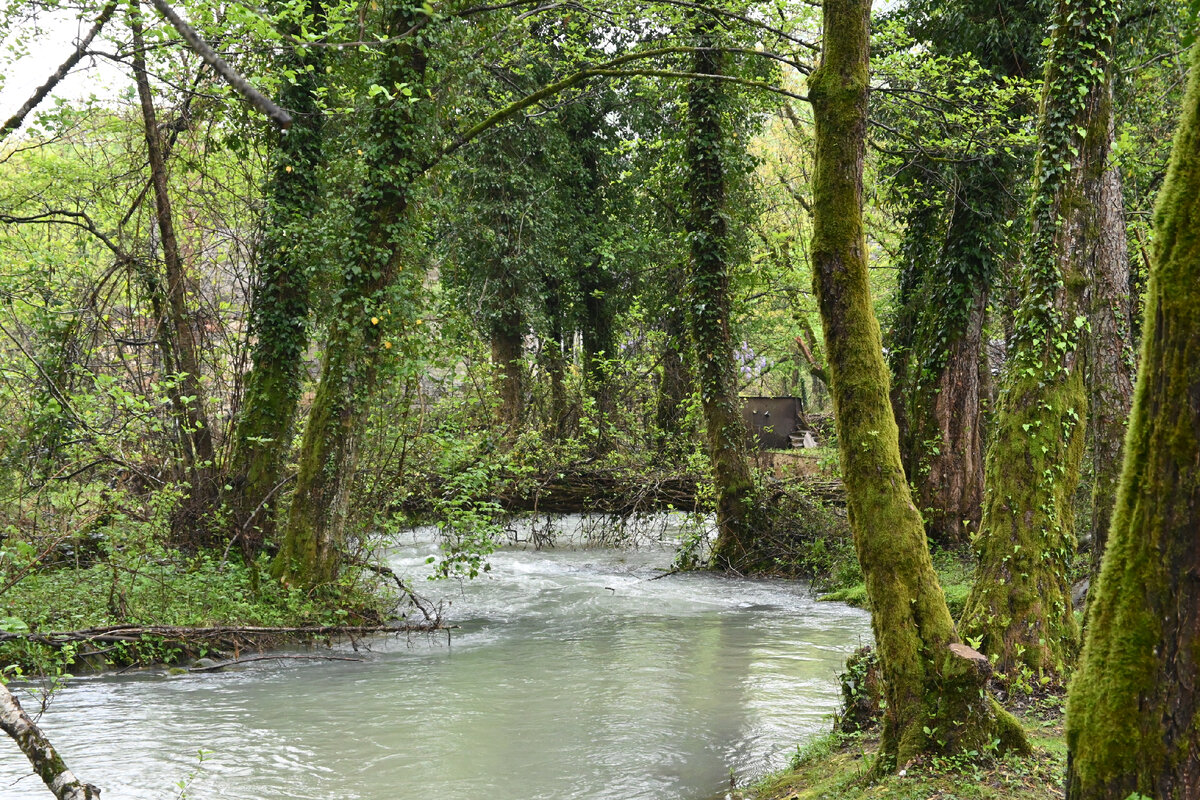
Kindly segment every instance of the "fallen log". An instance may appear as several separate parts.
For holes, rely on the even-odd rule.
[[[288,639],[320,639],[349,638],[371,634],[433,632],[447,629],[439,617],[427,622],[396,621],[369,625],[285,626],[224,626],[198,627],[151,625],[117,625],[70,631],[48,632],[12,632],[0,630],[0,643],[19,641],[59,648],[72,644],[98,645],[141,642],[146,637],[153,637],[161,641],[186,646],[199,645],[236,650],[251,647],[266,647]]]

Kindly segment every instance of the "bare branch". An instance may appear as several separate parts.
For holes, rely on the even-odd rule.
[[[29,113],[40,104],[55,87],[84,56],[91,43],[114,13],[117,4],[115,0],[111,0],[104,8],[92,27],[83,39],[79,41],[74,52],[59,67],[44,84],[37,88],[33,94],[26,102],[0,129],[0,141],[20,127]]]
[[[169,21],[191,48],[195,52],[253,106],[264,114],[284,130],[290,129],[293,120],[287,112],[264,95],[245,78],[220,57],[164,0],[152,0],[153,5],[160,14]]]

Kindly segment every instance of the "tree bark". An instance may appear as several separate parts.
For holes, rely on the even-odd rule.
[[[1092,548],[1091,585],[1096,585],[1119,483],[1127,421],[1132,401],[1134,377],[1131,334],[1133,304],[1129,289],[1129,266],[1121,174],[1114,161],[1108,165],[1099,187],[1097,228],[1098,236],[1088,284],[1087,302],[1089,322],[1087,387],[1090,403],[1089,427],[1092,437],[1093,490],[1090,535]],[[1115,134],[1115,124],[1110,114],[1108,136],[1110,153]]]
[[[670,458],[677,458],[683,451],[683,425],[686,414],[685,403],[692,384],[692,376],[685,355],[687,319],[681,303],[672,301],[665,310],[664,327],[665,338],[661,358],[662,371],[659,379],[655,415],[657,438],[654,446],[658,452]]]
[[[513,431],[517,429],[524,417],[524,403],[525,387],[523,357],[523,316],[520,309],[517,288],[512,278],[506,278],[496,300],[500,308],[491,325],[491,349],[493,366],[498,372],[496,381],[500,402],[499,415],[501,424]]]
[[[328,333],[320,377],[301,445],[299,470],[280,549],[272,568],[273,575],[289,584],[314,587],[336,579],[346,545],[350,498],[358,457],[357,437],[367,397],[375,385],[380,361],[399,339],[405,320],[383,313],[395,294],[402,294],[411,305],[419,281],[411,274],[405,287],[392,286],[402,267],[406,215],[412,183],[419,170],[421,138],[417,121],[423,107],[418,89],[413,89],[414,102],[394,99],[381,92],[372,103],[364,144],[367,178],[357,196],[346,248],[348,254]],[[378,86],[422,86],[427,56],[411,36],[389,47],[377,78]],[[422,11],[392,2],[385,7],[385,35],[398,36],[420,22]]]
[[[165,348],[172,351],[168,360],[179,373],[178,385],[168,390],[178,422],[183,431],[182,440],[186,443],[185,454],[191,485],[191,505],[197,509],[206,508],[214,495],[215,450],[207,416],[207,396],[201,380],[201,370],[196,333],[187,305],[188,280],[175,229],[169,190],[166,159],[146,68],[140,9],[135,2],[130,15],[130,24],[133,35],[133,66],[142,115],[153,193],[156,205],[156,217],[166,276],[164,312],[170,335],[164,339]]]
[[[689,279],[690,323],[697,354],[697,372],[709,455],[717,497],[718,536],[709,559],[716,569],[744,571],[758,566],[755,544],[757,500],[746,452],[747,438],[741,412],[730,327],[730,247],[725,205],[726,182],[723,149],[727,146],[723,132],[724,87],[721,82],[702,78],[692,80],[688,89],[689,136],[686,159],[689,176],[690,208],[686,223],[691,244],[691,259]],[[703,75],[723,74],[723,53],[712,45],[711,24],[699,23],[699,42],[694,57],[693,72]]]
[[[986,689],[989,670],[986,659],[960,643],[929,556],[922,518],[912,500],[900,458],[897,429],[890,401],[879,326],[871,302],[862,209],[864,145],[867,116],[870,0],[825,0],[822,59],[808,82],[816,127],[812,249],[815,288],[822,317],[849,515],[872,613],[872,624],[884,676],[886,701],[878,771],[893,770],[926,752],[982,751],[998,739],[1001,749],[1028,749],[1024,735],[1016,721],[999,707]]]
[[[240,536],[243,549],[248,555],[259,551],[264,541],[273,537],[279,485],[284,478],[284,466],[291,446],[302,383],[306,375],[304,357],[308,345],[309,277],[315,253],[306,245],[302,231],[321,201],[321,186],[317,176],[324,160],[323,141],[324,116],[318,96],[324,74],[322,48],[285,48],[279,65],[295,73],[295,81],[284,81],[278,97],[294,121],[290,130],[279,138],[273,151],[267,190],[270,206],[266,232],[260,246],[250,311],[250,334],[254,339],[252,362],[234,436],[234,447],[229,470],[235,535]],[[311,3],[308,12],[314,16],[314,30],[324,24],[319,4]]]
[[[1069,800],[1124,800],[1134,791],[1151,798],[1192,798],[1200,796],[1200,742],[1198,681],[1200,642],[1200,468],[1200,237],[1200,49],[1193,49],[1189,85],[1168,171],[1156,208],[1154,250],[1145,312],[1140,367],[1117,504],[1099,580],[1089,608],[1088,636],[1080,668],[1070,688],[1067,720]]]
[[[986,471],[987,498],[977,547],[980,565],[959,626],[965,638],[977,640],[1003,673],[1021,667],[1052,680],[1062,680],[1076,655],[1078,635],[1068,583],[1069,567],[1076,548],[1073,500],[1083,454],[1088,401],[1084,383],[1087,309],[1083,298],[1099,243],[1100,210],[1095,198],[1100,197],[1108,163],[1111,108],[1111,52],[1117,17],[1114,0],[1103,0],[1082,6],[1065,0],[1059,6],[1044,87],[1034,190],[1030,210],[1031,242],[1023,261],[1022,294],[996,414],[996,435],[988,456]]]
[[[53,794],[60,800],[99,800],[101,792],[97,787],[79,781],[67,766],[40,729],[22,708],[19,702],[6,685],[0,682],[0,728],[14,740],[28,759],[36,772]]]

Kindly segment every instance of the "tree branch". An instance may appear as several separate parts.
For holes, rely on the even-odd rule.
[[[15,741],[45,784],[59,800],[100,800],[100,790],[95,786],[83,783],[70,771],[42,732],[21,706],[19,702],[6,685],[0,682],[0,728]]]
[[[50,77],[45,83],[40,86],[26,102],[0,129],[0,142],[21,126],[28,114],[33,111],[83,57],[91,43],[114,13],[117,4],[115,0],[111,0],[102,10],[100,15],[85,37],[78,43],[75,50]]]
[[[195,52],[253,106],[273,121],[284,131],[292,126],[292,118],[287,112],[264,95],[245,78],[220,57],[164,0],[152,0],[153,5],[160,14],[169,21],[191,48]]]

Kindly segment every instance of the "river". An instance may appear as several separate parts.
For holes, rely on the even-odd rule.
[[[159,669],[135,675],[76,678],[54,698],[40,723],[77,775],[101,787],[109,800],[233,798],[237,800],[551,800],[705,800],[719,795],[733,774],[739,785],[785,765],[798,744],[827,729],[838,700],[835,676],[849,651],[870,640],[867,614],[844,605],[814,602],[803,583],[734,579],[704,574],[679,574],[654,580],[671,561],[672,530],[643,536],[636,548],[590,547],[565,541],[550,549],[505,548],[492,556],[490,573],[470,582],[421,580],[437,547],[426,530],[406,535],[391,554],[392,567],[413,579],[421,593],[445,602],[449,621],[460,626],[447,636],[383,637],[333,650],[363,661],[264,661],[215,674],[166,675]],[[49,798],[12,742],[0,736],[0,797],[10,800]]]

